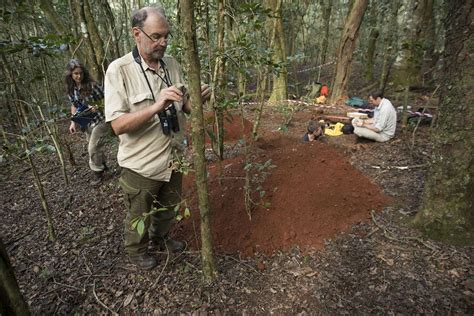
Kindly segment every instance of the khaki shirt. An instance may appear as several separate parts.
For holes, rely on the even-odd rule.
[[[132,132],[119,135],[120,140],[117,158],[119,166],[130,169],[147,178],[159,181],[169,181],[172,172],[173,148],[172,144],[182,142],[185,125],[185,118],[182,111],[182,102],[175,102],[180,124],[180,133],[176,134],[171,131],[170,135],[163,134],[161,124],[157,114],[140,128]],[[124,114],[138,111],[152,105],[154,101],[148,85],[139,64],[135,62],[131,52],[111,63],[108,68],[105,77],[105,111],[106,121],[110,122]],[[161,90],[168,86],[142,59],[142,65],[152,89],[156,100]],[[165,55],[163,60],[168,71],[172,84],[184,83],[180,66],[174,58]],[[165,79],[165,71],[160,67],[158,74]]]

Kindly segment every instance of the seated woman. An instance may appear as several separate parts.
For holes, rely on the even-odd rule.
[[[70,100],[71,104],[70,108],[72,116],[69,131],[72,134],[76,133],[78,126],[85,133],[88,141],[89,165],[90,169],[94,172],[95,178],[91,183],[93,186],[98,184],[103,180],[104,173],[107,168],[105,155],[103,149],[106,137],[109,130],[109,125],[105,123],[102,113],[96,107],[91,104],[103,100],[104,95],[102,87],[93,79],[86,68],[77,59],[71,59],[66,66],[66,74],[65,78],[66,90]]]

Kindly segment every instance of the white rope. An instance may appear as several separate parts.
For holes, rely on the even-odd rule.
[[[335,61],[333,61],[320,65],[311,67],[299,70],[295,72],[289,72],[289,74],[298,73],[306,72],[312,70],[324,67],[329,65],[335,63]]]
[[[264,102],[268,105],[276,104],[281,103],[289,103],[301,105],[311,106],[323,108],[328,108],[335,109],[336,107],[337,106],[333,106],[321,104],[311,103],[299,100],[292,100],[286,99],[288,100],[283,100],[268,102]],[[242,104],[247,105],[257,105],[261,103],[257,102],[242,102]]]

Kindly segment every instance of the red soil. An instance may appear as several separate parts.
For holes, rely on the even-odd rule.
[[[224,115],[224,138],[226,142],[239,140],[244,135],[250,135],[252,131],[252,123],[245,119],[242,125],[242,121],[241,116],[237,115],[233,115],[227,111]],[[204,116],[204,123],[206,127],[206,143],[210,144],[209,133],[211,130],[213,134],[216,135],[215,124],[215,116],[211,113],[207,112]],[[187,131],[191,130],[190,122],[188,122]]]
[[[305,249],[319,249],[323,247],[325,239],[333,237],[346,230],[355,223],[369,219],[371,210],[380,210],[390,199],[381,193],[380,189],[351,165],[345,156],[327,144],[318,142],[302,143],[298,140],[279,133],[274,133],[263,137],[256,145],[257,161],[264,162],[270,159],[276,167],[270,170],[271,174],[264,180],[263,189],[265,191],[264,202],[271,203],[267,209],[260,205],[253,208],[250,220],[244,206],[244,182],[243,157],[224,160],[221,166],[221,177],[219,181],[219,166],[215,164],[209,165],[209,199],[212,212],[212,224],[214,248],[221,252],[239,252],[246,256],[259,252],[269,254],[278,250],[288,250],[295,246]],[[200,222],[193,177],[189,176],[185,178],[184,191],[191,209],[192,216],[177,225],[177,236],[188,241],[191,249],[199,248]],[[253,196],[256,201],[258,192],[254,192]]]

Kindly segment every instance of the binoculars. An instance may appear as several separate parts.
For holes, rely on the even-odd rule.
[[[174,103],[169,106],[163,111],[158,114],[164,135],[169,135],[172,130],[175,134],[180,131],[179,124],[176,107],[175,107]],[[186,87],[182,84],[176,84],[176,86],[183,94],[183,101],[186,102],[185,100],[187,93]]]
[[[175,105],[171,104],[170,106],[163,111],[158,114],[162,128],[163,132],[165,135],[169,135],[172,131],[176,133],[180,130],[179,126],[179,122]]]

